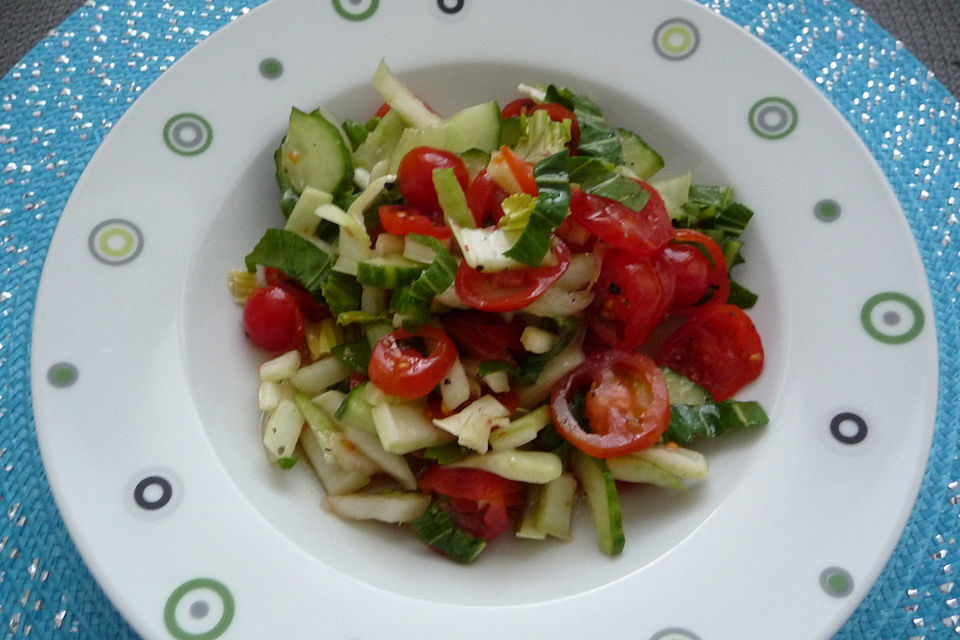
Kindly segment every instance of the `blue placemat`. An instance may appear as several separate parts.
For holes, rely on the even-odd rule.
[[[97,586],[74,547],[55,506],[42,469],[34,433],[29,386],[29,352],[34,299],[44,257],[59,216],[81,172],[110,127],[158,75],[210,33],[260,3],[256,0],[235,6],[186,0],[90,0],[0,80],[0,514],[0,596],[0,631],[5,637],[122,639],[137,638]],[[777,3],[760,0],[700,0],[768,43],[807,76],[839,109],[869,147],[894,188],[913,228],[931,284],[940,344],[941,376],[938,419],[932,452],[919,497],[904,534],[878,582],[836,638],[930,639],[960,636],[960,589],[954,583],[960,533],[960,483],[958,399],[958,249],[951,243],[960,210],[960,106],[911,54],[856,8],[843,0]]]

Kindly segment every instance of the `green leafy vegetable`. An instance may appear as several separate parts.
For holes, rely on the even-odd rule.
[[[339,361],[350,370],[366,375],[371,355],[371,348],[368,342],[364,338],[356,341],[339,344],[332,348],[331,352],[336,358]]]
[[[564,150],[566,145],[571,139],[571,120],[553,121],[545,110],[537,110],[528,116],[520,115],[520,121],[522,132],[514,149],[515,153],[526,161],[535,163],[549,156]]]
[[[761,427],[769,423],[769,419],[759,403],[752,401],[746,402],[731,400],[699,405],[672,405],[670,423],[662,439],[683,444],[687,444],[697,437],[706,438],[716,437],[731,429]]]
[[[454,442],[441,445],[424,448],[423,454],[425,458],[433,460],[442,465],[449,464],[464,458],[471,453],[471,450]]]
[[[434,499],[426,512],[411,523],[414,529],[425,544],[443,553],[450,558],[464,564],[473,563],[487,544],[482,538],[474,538],[457,527],[447,510],[449,502],[445,496]]]
[[[587,97],[550,84],[546,89],[545,101],[558,103],[572,111],[577,118],[580,129],[579,151],[581,155],[596,157],[615,165],[626,164],[618,132],[605,119],[599,106]]]
[[[366,140],[369,130],[365,123],[349,119],[344,121],[342,126],[345,133],[350,142],[353,149],[355,150]]]
[[[536,198],[526,193],[521,192],[509,195],[500,205],[504,215],[498,223],[498,227],[507,230],[520,230],[525,228],[536,205]]]
[[[569,176],[569,181],[580,185],[584,192],[614,200],[634,211],[641,211],[649,200],[649,193],[633,180],[616,172],[613,167],[595,158],[580,156],[569,157],[567,164],[567,169]]]
[[[299,199],[298,194],[291,188],[282,189],[280,203],[281,212],[282,212],[285,218],[289,218],[290,215]]]
[[[550,247],[552,233],[563,221],[569,213],[570,195],[570,186],[566,167],[569,153],[565,150],[541,160],[534,166],[533,173],[539,192],[535,205],[526,226],[514,245],[504,255],[530,266],[539,266]]]
[[[257,265],[275,268],[302,284],[315,298],[322,295],[324,286],[331,272],[332,264],[330,256],[315,244],[294,232],[280,229],[268,229],[264,235],[251,252],[245,258],[246,269],[251,273],[255,271]]]
[[[362,288],[355,277],[344,273],[331,271],[322,288],[322,294],[332,314],[336,316],[359,308]]]
[[[283,469],[287,470],[293,468],[298,461],[298,457],[292,456],[294,457],[281,457],[277,460],[277,464]]]
[[[433,298],[444,291],[453,283],[458,267],[457,261],[441,242],[435,238],[411,233],[408,238],[432,248],[436,254],[433,260],[417,279],[408,286],[395,290],[392,302],[393,310],[402,316],[404,325],[415,328],[427,321]]]
[[[735,305],[743,309],[748,309],[754,306],[758,299],[758,295],[737,282],[730,280],[730,289],[727,303]]]

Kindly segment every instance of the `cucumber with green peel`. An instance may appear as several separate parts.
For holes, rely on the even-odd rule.
[[[651,484],[669,489],[684,490],[685,487],[679,477],[660,467],[648,460],[628,455],[607,459],[606,463],[614,479],[625,482]]]
[[[545,534],[563,540],[570,540],[570,532],[573,504],[578,483],[571,473],[564,473],[557,478],[544,485],[539,497],[536,512],[536,528]]]
[[[353,161],[356,166],[371,171],[378,162],[391,156],[399,141],[403,132],[408,126],[399,113],[391,109],[384,116],[373,130],[367,136],[353,154]]]
[[[409,284],[418,278],[426,267],[426,265],[412,261],[399,255],[391,255],[387,256],[375,256],[367,260],[359,261],[357,267],[357,279],[362,285],[391,289]]]
[[[400,455],[428,447],[441,445],[454,440],[454,436],[437,427],[426,417],[423,403],[394,403],[384,402],[374,405],[371,412],[377,433],[386,451]]]
[[[351,469],[345,469],[332,460],[322,444],[317,439],[314,433],[309,429],[305,429],[301,432],[300,441],[301,447],[319,479],[327,495],[339,495],[350,494],[370,483],[370,475]]]
[[[640,180],[648,180],[665,166],[663,158],[635,133],[626,129],[620,128],[616,130],[619,137],[623,154],[627,164]]]
[[[364,387],[370,382],[364,382],[352,389],[347,393],[334,413],[334,417],[342,422],[351,424],[358,428],[374,433],[377,431],[372,415],[372,405],[365,400]]]
[[[425,128],[408,128],[403,131],[391,157],[388,167],[390,173],[395,173],[404,155],[415,147],[425,146],[443,149],[459,154],[472,149],[489,152],[499,148],[501,123],[499,106],[495,100],[463,109],[439,124]]]
[[[299,194],[308,186],[330,193],[336,198],[351,190],[353,185],[353,165],[349,147],[337,123],[328,119],[321,111],[305,112],[293,108],[290,115],[288,131],[275,155],[278,182],[281,189],[288,188]]]
[[[512,450],[496,450],[483,454],[473,454],[446,466],[480,469],[499,475],[505,478],[522,482],[540,484],[545,484],[559,477],[563,471],[563,463],[560,457],[553,453],[538,451]]]
[[[678,176],[663,180],[649,181],[651,186],[656,190],[663,200],[668,213],[671,219],[680,219],[684,214],[683,206],[689,198],[689,194],[691,181],[691,175],[689,172]]]
[[[296,405],[305,419],[309,428],[322,450],[322,456],[336,466],[347,471],[353,471],[370,477],[379,470],[378,466],[352,444],[347,444],[345,436],[337,427],[332,417],[305,395],[301,393],[295,397]]]
[[[474,148],[475,149],[469,149],[461,153],[460,156],[464,163],[467,170],[471,182],[488,164],[491,156],[490,152]]]
[[[695,405],[700,405],[712,402],[712,398],[707,390],[694,382],[666,367],[662,367],[661,370],[664,376],[667,388],[670,404]]]
[[[571,459],[574,474],[585,493],[601,551],[612,556],[621,554],[625,542],[618,494],[614,478],[604,460],[591,457],[575,449]]]

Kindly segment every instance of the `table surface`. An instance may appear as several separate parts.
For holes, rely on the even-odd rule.
[[[923,516],[934,523],[900,543],[920,550],[909,557],[901,552],[896,556],[910,566],[891,565],[890,572],[902,571],[914,580],[910,584],[897,583],[894,597],[880,589],[863,603],[860,619],[887,640],[927,640],[960,636],[960,603],[955,596],[952,569],[960,560],[960,543],[951,536],[960,529],[956,524],[960,502],[960,465],[951,453],[943,471],[924,480],[949,496]],[[33,529],[60,527],[60,523],[41,521],[39,512],[31,514],[26,503],[19,512],[19,495],[8,486],[6,492],[0,476],[0,503],[9,520],[0,523],[0,640],[30,636],[42,640],[63,636],[86,638],[130,638],[132,632],[112,617],[95,621],[90,609],[97,604],[57,601],[48,595],[59,592],[44,583],[49,568],[50,583],[81,584],[90,577],[55,568],[75,566],[60,560],[61,551],[41,559],[17,556],[17,526],[29,515]],[[955,97],[960,94],[960,0],[853,0],[924,65]],[[0,77],[30,52],[31,48],[81,6],[98,7],[98,0],[0,0]],[[944,163],[944,177],[927,168],[931,184],[910,183],[910,192],[899,182],[893,181],[900,199],[913,198],[916,217],[925,216],[931,229],[956,223],[956,196],[960,196],[960,181],[948,187],[958,166]],[[0,419],[15,400],[7,396],[7,373],[16,374],[16,366],[3,368],[8,357],[17,362],[16,341],[4,333],[0,316],[0,349],[13,346],[0,353]],[[924,159],[939,148],[924,152],[918,143],[906,146],[898,170],[889,162],[882,163],[887,175],[912,167],[928,167]],[[0,250],[15,246],[7,242],[17,228],[17,216],[3,217],[12,210],[6,208],[0,183]],[[1,466],[12,467],[8,441],[17,435],[3,432],[4,420],[0,420],[0,458],[8,454]],[[699,0],[731,14],[740,0]],[[862,627],[848,624],[836,639],[860,640]],[[4,271],[0,270],[0,304],[10,300],[7,290],[17,293],[14,283],[3,281]],[[790,6],[828,6],[833,0],[794,0]],[[228,5],[212,0],[195,0],[217,13]],[[4,141],[5,116],[0,102],[0,146]],[[942,450],[960,448],[952,434],[948,444],[938,447]],[[957,143],[950,137],[948,151],[952,162]],[[957,329],[953,327],[941,337],[947,345]],[[856,127],[859,134],[870,133],[870,123]],[[947,413],[956,414],[955,399],[951,399]],[[892,151],[892,158],[899,161],[900,146]],[[953,288],[958,282],[946,278],[945,285]],[[0,162],[0,170],[8,160],[17,159],[14,155]],[[127,7],[136,6],[136,0],[126,0]],[[63,556],[74,553],[64,546]],[[27,591],[12,592],[26,584]],[[0,98],[8,87],[0,86]],[[41,175],[31,177],[37,183]]]

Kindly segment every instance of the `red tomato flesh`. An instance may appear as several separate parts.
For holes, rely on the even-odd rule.
[[[284,289],[278,286],[267,286],[257,290],[248,298],[243,311],[243,326],[248,337],[259,347],[273,351],[287,351],[298,348],[305,338],[305,318],[295,298]]]
[[[672,265],[681,293],[676,294],[672,312],[681,315],[686,315],[705,304],[725,304],[729,296],[730,286],[726,259],[722,249],[714,240],[702,233],[691,229],[677,229],[668,245],[664,248],[664,258]],[[702,300],[709,293],[709,298]],[[699,264],[693,266],[693,261]],[[705,269],[705,274],[700,273]]]
[[[518,310],[529,305],[562,276],[570,263],[571,253],[564,242],[555,237],[553,247],[553,251],[557,258],[557,264],[552,266],[527,267],[491,273],[476,270],[469,266],[465,260],[460,263],[455,280],[455,290],[464,303],[477,310],[491,312],[502,312]]]
[[[410,234],[418,234],[430,236],[442,240],[452,238],[452,231],[447,225],[421,213],[414,208],[403,205],[381,205],[378,210],[380,222],[386,232],[391,234],[404,236]]]
[[[628,454],[652,446],[668,428],[670,417],[670,404],[663,374],[654,362],[641,354],[615,350],[596,354],[590,357],[555,385],[551,397],[551,408],[554,423],[559,434],[587,455],[599,458],[609,458]],[[589,423],[589,430],[579,423],[569,407],[569,400],[574,392],[586,386],[589,387],[586,398],[586,412]]]
[[[370,381],[385,393],[403,398],[412,399],[425,397],[442,381],[457,357],[456,347],[450,338],[442,331],[427,324],[415,333],[399,329],[381,338],[372,351],[368,371]],[[405,344],[419,337],[433,345],[426,356],[414,347]]]
[[[451,516],[461,529],[470,535],[491,541],[504,532],[509,524],[508,508],[522,504],[522,483],[479,469],[442,467],[437,465],[428,468],[419,479],[419,488],[424,491],[450,497]]]
[[[657,364],[668,367],[704,387],[717,402],[731,397],[744,386],[758,377],[763,369],[764,355],[760,338],[751,320],[740,308],[733,305],[709,304],[691,313],[687,320],[668,337],[657,354]]]
[[[578,223],[600,239],[612,246],[636,253],[650,255],[660,250],[670,239],[673,233],[673,227],[663,201],[654,188],[639,179],[637,183],[650,195],[649,199],[641,211],[635,211],[616,201],[596,195],[588,194],[577,188],[571,189],[571,217]]]
[[[594,334],[611,347],[627,351],[631,351],[643,345],[658,324],[663,321],[673,302],[675,282],[673,271],[660,255],[648,257],[619,249],[610,249],[603,257],[600,276],[593,290],[597,295],[590,318],[590,327]]]
[[[441,211],[433,181],[433,173],[434,169],[452,168],[461,187],[466,191],[469,184],[469,174],[463,161],[458,155],[446,150],[422,146],[408,151],[401,160],[397,172],[397,179],[399,191],[408,204],[428,214]]]
[[[264,278],[267,285],[280,287],[296,300],[307,321],[312,322],[317,322],[332,316],[326,304],[313,298],[309,291],[298,282],[288,276],[280,270],[270,267],[264,267]]]

